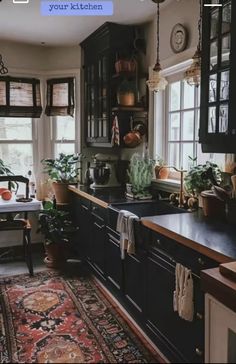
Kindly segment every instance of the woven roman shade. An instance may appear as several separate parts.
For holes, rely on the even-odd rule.
[[[22,78],[7,76],[2,76],[0,79],[0,117],[21,117],[40,118],[42,111],[41,101],[40,86],[40,80],[36,79],[28,78]]]
[[[45,112],[47,116],[65,116],[69,115],[73,117],[74,113],[75,104],[74,99],[74,78],[67,78],[53,79],[47,80],[47,104]]]

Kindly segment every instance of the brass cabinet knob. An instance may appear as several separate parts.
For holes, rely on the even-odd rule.
[[[203,266],[205,265],[205,263],[203,259],[202,258],[198,258],[198,263]]]
[[[161,240],[159,239],[156,240],[157,245],[161,245]]]
[[[204,356],[203,355],[203,351],[198,348],[196,348],[195,351],[196,355],[200,357]]]
[[[200,320],[204,319],[203,318],[203,315],[201,313],[197,312],[196,317]]]

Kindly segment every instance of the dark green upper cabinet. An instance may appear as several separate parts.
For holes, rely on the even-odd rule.
[[[107,22],[93,33],[81,43],[83,54],[83,77],[84,81],[83,96],[83,121],[85,128],[85,139],[88,146],[110,146],[112,121],[112,108],[117,104],[116,95],[116,87],[114,86],[115,63],[117,58],[123,54],[132,54],[134,37],[134,27]]]
[[[234,99],[234,95],[236,91],[236,22],[232,19],[236,19],[236,0],[220,0],[218,4],[223,5],[217,7],[211,6],[203,7],[202,50],[202,65],[201,98],[200,133],[199,138],[203,152],[226,153],[236,153],[236,103]],[[214,1],[205,1],[205,3],[217,3]]]

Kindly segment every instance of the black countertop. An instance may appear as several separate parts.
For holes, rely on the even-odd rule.
[[[204,217],[201,208],[197,212],[176,214],[163,215],[143,217],[141,220],[143,225],[151,229],[175,240],[182,244],[200,252],[221,263],[236,260],[236,226],[229,224],[225,221],[221,220],[211,219]],[[124,189],[116,188],[99,189],[93,190],[88,187],[79,185],[76,187],[71,187],[70,189],[82,196],[100,204],[104,207],[109,207],[109,205],[119,203],[136,203],[142,201],[134,201],[126,198]]]

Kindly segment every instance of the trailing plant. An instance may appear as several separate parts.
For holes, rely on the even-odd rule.
[[[78,170],[80,169],[76,167],[76,163],[80,160],[80,155],[68,154],[60,153],[58,158],[54,159],[44,159],[40,162],[43,164],[44,168],[44,172],[48,174],[50,178],[51,179],[58,182],[67,183],[73,183],[77,182]]]
[[[11,176],[15,175],[14,174],[9,167],[9,166],[6,165],[2,159],[0,159],[0,175]],[[18,184],[15,182],[10,182],[12,188],[16,188],[16,189],[18,188]]]
[[[214,184],[218,184],[219,185],[222,181],[222,175],[220,170],[217,164],[207,161],[205,165],[200,165],[192,166],[189,171],[186,175],[184,180],[185,182],[185,188],[187,192],[193,195],[196,195],[205,190],[209,190]]]
[[[138,194],[144,195],[147,194],[148,187],[150,187],[153,176],[153,169],[155,162],[155,161],[146,156],[143,159],[140,154],[136,153],[131,157],[130,163],[129,172],[128,170],[129,183],[132,184],[132,190],[135,195]]]

